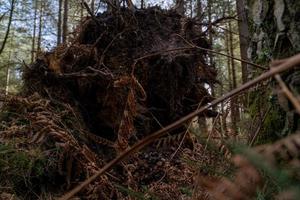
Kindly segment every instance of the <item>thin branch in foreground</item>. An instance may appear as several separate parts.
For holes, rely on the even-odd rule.
[[[275,78],[279,84],[280,88],[281,86],[282,91],[291,102],[295,108],[298,114],[300,114],[300,103],[299,101],[293,94],[286,85],[279,74],[277,74],[276,73]],[[283,60],[274,61],[271,65],[271,68],[274,67],[276,68],[277,67],[282,64],[282,63],[287,61],[287,59],[283,59]]]
[[[275,76],[275,80],[276,79],[278,83],[281,88],[282,91],[291,102],[295,108],[298,114],[300,114],[300,102],[298,100],[289,89],[284,82],[279,74],[276,74]]]
[[[271,107],[269,107],[265,113],[259,125],[256,130],[254,135],[251,140],[249,144],[250,147],[253,146],[253,145],[256,140],[256,138],[257,138],[264,123],[271,109]]]
[[[288,59],[287,59],[275,68],[272,68],[258,77],[244,84],[221,97],[216,99],[209,104],[198,109],[186,116],[180,119],[160,130],[148,136],[144,139],[138,142],[128,149],[123,152],[117,157],[104,166],[102,169],[73,189],[60,198],[58,200],[67,200],[71,198],[99,177],[109,170],[116,164],[128,157],[128,156],[141,149],[163,136],[168,132],[182,126],[183,123],[192,119],[197,116],[201,113],[210,108],[222,102],[239,94],[261,82],[266,80],[272,77],[277,74],[287,70],[295,66],[300,64],[300,54],[298,54]]]

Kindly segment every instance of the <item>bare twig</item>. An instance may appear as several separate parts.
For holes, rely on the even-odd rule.
[[[259,125],[256,130],[254,135],[253,138],[252,138],[250,143],[249,146],[253,146],[253,145],[255,141],[258,136],[263,124],[264,124],[265,121],[267,117],[269,112],[270,112],[271,108],[270,106],[267,111],[265,113]]]
[[[241,62],[244,63],[251,65],[260,69],[267,70],[269,69],[267,68],[262,66],[248,61],[243,59],[240,59],[224,53],[219,52],[209,49],[198,46],[192,43],[181,36],[182,35],[177,34],[175,34],[187,43],[190,47],[202,50],[215,54],[221,55]]]
[[[89,7],[87,3],[83,0],[81,2],[83,6],[84,6],[94,22],[98,25],[97,26],[101,27],[101,25],[97,19],[96,18],[94,14]]]
[[[120,36],[127,30],[123,30],[123,31],[115,35],[114,37],[111,41],[106,47],[105,49],[104,49],[99,62],[101,66],[103,64],[105,67],[104,63],[104,61],[105,55],[106,53],[113,44],[115,41],[116,40],[119,38],[120,38]]]
[[[279,84],[280,88],[281,86],[282,91],[291,102],[295,108],[298,114],[300,114],[300,104],[299,100],[295,97],[286,85],[279,74],[277,74],[276,73],[275,78]],[[285,59],[281,60],[273,61],[271,65],[270,66],[275,68],[281,65],[282,63],[287,61],[289,59]]]
[[[2,21],[2,20],[6,14],[8,12],[4,12],[0,17],[0,21]]]
[[[118,157],[111,161],[107,164],[99,171],[76,187],[72,190],[64,195],[58,200],[67,200],[71,198],[92,182],[109,170],[117,163],[118,163],[126,158],[130,155],[148,145],[166,134],[170,131],[182,126],[183,123],[192,119],[197,116],[201,113],[210,108],[226,100],[235,96],[263,81],[277,74],[287,70],[291,68],[296,65],[300,64],[300,53],[288,59],[276,68],[272,68],[255,79],[250,81],[235,89],[221,97],[216,99],[209,104],[202,107],[198,109],[186,116],[180,119],[160,130],[148,136],[139,142],[135,144],[130,148],[121,153]]]
[[[220,113],[219,112],[216,118],[215,118],[212,124],[212,128],[211,131],[209,131],[205,144],[204,150],[205,152],[209,144],[209,142],[212,136],[213,130],[213,129],[215,126],[219,117],[220,117]]]
[[[186,136],[188,135],[186,134],[188,134],[193,122],[191,121],[189,122],[183,137],[178,147],[174,153],[172,155],[169,161],[171,161],[175,156],[178,152],[182,146]],[[204,96],[200,102],[198,104],[197,108],[198,110],[201,106],[204,100],[207,96]]]
[[[104,2],[108,4],[108,5],[116,10],[118,10],[116,6],[109,0],[103,0]],[[82,4],[88,9],[89,14],[93,13],[91,11],[91,10],[88,5],[84,0],[82,0]]]
[[[280,85],[282,91],[291,102],[295,108],[298,114],[300,114],[300,102],[298,100],[289,89],[284,82],[279,74],[277,74],[276,73],[275,78],[279,84],[279,87]]]
[[[223,22],[221,21],[229,20],[233,20],[238,16],[236,15],[234,16],[228,16],[220,18],[211,23],[208,24],[207,29],[203,32],[205,33],[211,29],[213,28],[211,27],[217,24]]]

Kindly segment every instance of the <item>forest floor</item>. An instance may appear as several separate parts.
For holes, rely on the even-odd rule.
[[[262,177],[258,169],[259,163],[249,162],[260,160],[258,154],[268,157],[271,164],[275,162],[274,157],[284,160],[297,156],[300,143],[297,134],[271,145],[259,146],[252,152],[239,147],[244,156],[232,156],[223,136],[217,126],[208,133],[203,133],[203,118],[214,118],[216,122],[220,114],[209,107],[236,94],[249,86],[237,90],[220,99],[214,99],[205,86],[217,83],[216,77],[217,73],[213,66],[206,64],[207,56],[205,49],[210,49],[206,34],[199,31],[199,24],[192,19],[183,17],[174,11],[166,11],[156,7],[143,10],[131,11],[127,9],[121,10],[117,13],[106,13],[88,18],[77,30],[78,34],[71,41],[69,45],[62,45],[42,55],[31,65],[24,70],[24,87],[19,95],[0,95],[0,100],[5,102],[1,112],[0,141],[0,199],[72,199],[151,199],[250,199],[255,196],[262,183]],[[296,62],[292,59],[278,64],[278,73]],[[276,74],[273,70],[257,81],[258,82]],[[270,169],[269,165],[263,165],[264,169]]]

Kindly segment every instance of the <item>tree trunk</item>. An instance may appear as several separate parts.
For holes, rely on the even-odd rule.
[[[249,60],[248,57],[247,53],[249,45],[248,41],[249,39],[249,31],[247,21],[247,17],[245,9],[245,0],[236,0],[237,11],[238,17],[238,23],[239,33],[240,47],[241,59],[248,61]],[[246,63],[242,62],[241,64],[242,68],[242,79],[243,83],[246,83],[248,80],[248,67],[249,67]]]
[[[9,34],[11,26],[13,15],[14,10],[15,6],[15,0],[12,0],[11,5],[10,11],[9,20],[7,28],[4,39],[1,46],[0,51],[0,55],[1,55],[5,47]]]
[[[196,7],[197,5],[196,12],[196,17],[199,18],[199,22],[202,15],[202,4],[201,0],[197,0],[197,4]]]
[[[8,64],[6,74],[6,81],[5,94],[8,95],[9,91],[10,76],[10,67]]]
[[[208,23],[211,24],[212,22],[212,0],[208,0],[207,2],[208,16]],[[215,68],[215,66],[213,58],[214,57],[212,52],[208,52],[209,58],[209,63],[210,67]],[[211,29],[208,33],[209,35],[209,44],[212,49],[213,49],[213,33]],[[214,84],[210,84],[211,91],[211,95],[214,96],[215,96]],[[213,106],[213,110],[216,110],[215,106],[214,108]]]
[[[234,47],[232,29],[232,24],[231,20],[228,24],[229,28],[229,36],[230,56],[232,57],[231,60],[231,66],[232,84],[232,89],[235,89],[237,86],[237,82],[236,71],[235,60],[232,58],[235,57],[234,52]],[[237,123],[239,119],[239,114],[238,101],[237,97],[235,97],[231,99],[231,114],[232,128],[237,134]]]
[[[37,47],[37,54],[40,54],[41,52],[42,35],[43,27],[43,22],[44,6],[44,1],[41,1],[40,3],[40,7],[39,22],[39,30],[38,34]]]
[[[64,0],[64,9],[63,24],[63,34],[62,39],[63,37],[63,43],[66,43],[67,42],[68,32],[68,0]]]
[[[91,11],[94,15],[95,9],[95,0],[91,0]]]
[[[10,78],[10,64],[7,65],[6,74],[6,82],[5,89],[5,93],[7,96],[9,92]],[[9,52],[8,59],[8,63],[10,63],[11,59],[11,52]]]
[[[190,0],[190,16],[192,19],[193,15],[193,0]]]
[[[184,0],[176,0],[175,11],[176,9],[177,13],[181,14],[182,15],[186,14],[185,13]]]
[[[199,117],[198,120],[199,129],[201,133],[207,133],[208,129],[207,125],[207,121],[205,117]],[[202,5],[201,0],[197,0],[197,2],[196,15],[199,21],[200,22],[201,22],[201,18],[200,20],[202,13]],[[202,28],[200,25],[199,29],[201,30]],[[192,5],[192,0],[191,3]]]
[[[35,59],[36,49],[35,50],[36,38],[36,34],[37,18],[38,2],[38,0],[33,0],[36,2],[33,2],[35,6],[34,9],[34,18],[33,29],[32,44],[31,57],[31,61],[32,63]]]
[[[57,45],[61,44],[62,34],[62,6],[63,0],[59,0],[59,5],[58,16],[57,31]]]
[[[250,43],[250,49],[249,53],[253,61],[258,62],[263,65],[268,63],[273,59],[279,59],[288,57],[296,54],[300,52],[300,23],[299,19],[300,1],[288,0],[276,0],[272,1],[254,0],[248,2],[249,13],[248,14],[249,23],[251,40]],[[262,99],[264,102],[265,110],[269,105],[271,108],[270,113],[272,113],[272,118],[274,121],[271,128],[268,127],[268,132],[261,133],[261,135],[266,135],[270,136],[279,135],[283,136],[290,133],[294,133],[295,131],[300,129],[299,125],[300,123],[299,116],[294,112],[294,108],[287,105],[287,107],[282,110],[277,104],[281,102],[277,102],[266,101],[266,99]],[[299,75],[298,68],[285,73],[282,77],[288,86],[295,89],[299,95],[300,90]],[[251,100],[251,103],[255,104],[259,98],[264,98],[254,94]],[[286,98],[280,95],[276,98],[275,93],[273,96],[275,100],[279,98]],[[286,117],[282,116],[286,111]],[[286,105],[282,105],[284,108]]]

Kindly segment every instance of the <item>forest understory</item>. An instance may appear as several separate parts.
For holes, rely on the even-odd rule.
[[[207,23],[200,23],[197,18],[182,15],[177,8],[165,10],[157,6],[140,9],[133,7],[127,2],[128,8],[123,7],[95,15],[87,3],[83,3],[89,15],[75,30],[67,43],[61,43],[50,51],[40,53],[31,64],[24,63],[22,74],[23,84],[18,94],[11,94],[6,91],[0,92],[0,199],[89,199],[159,199],[163,200],[192,199],[242,200],[253,199],[262,199],[295,200],[300,198],[299,175],[300,133],[296,130],[300,111],[300,105],[297,89],[298,83],[296,66],[300,65],[300,55],[288,55],[261,65],[253,63],[249,60],[235,58],[232,50],[231,55],[216,52],[213,48],[209,31],[214,26],[232,17],[224,17],[209,23],[206,31],[200,31]],[[233,83],[230,91],[218,96],[215,88],[221,87],[224,80],[219,80],[221,71],[217,70],[212,60],[217,55],[224,56],[233,62],[237,61],[262,70],[259,75],[245,81],[239,86]],[[293,132],[276,137],[268,135],[285,115],[294,121],[288,122],[283,132]],[[242,120],[240,112],[248,112],[252,119]],[[276,104],[270,97],[271,89],[276,95]],[[290,113],[281,116],[274,111]],[[245,106],[240,109],[237,104]],[[248,131],[248,136],[242,135]]]

